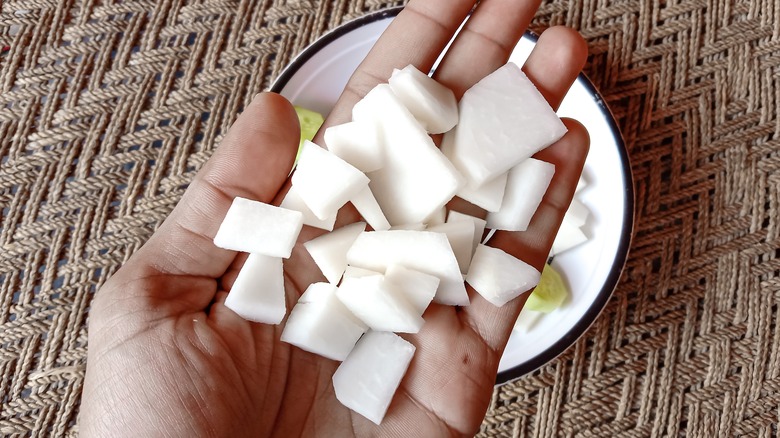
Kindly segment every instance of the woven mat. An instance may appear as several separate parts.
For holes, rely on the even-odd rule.
[[[533,28],[538,31],[551,24],[567,24],[582,31],[592,52],[587,71],[614,111],[628,144],[636,184],[638,225],[628,264],[613,299],[587,334],[558,359],[528,376],[497,389],[480,433],[486,436],[542,436],[775,435],[780,407],[780,158],[777,135],[780,125],[780,5],[777,1],[685,0],[549,0],[544,3]],[[0,204],[2,211],[0,246],[0,435],[75,435],[86,350],[86,319],[93,293],[149,236],[169,212],[243,106],[278,75],[291,58],[321,34],[347,20],[392,4],[373,0],[208,0],[84,1],[8,0],[0,3]]]

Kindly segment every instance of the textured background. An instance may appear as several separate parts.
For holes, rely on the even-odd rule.
[[[628,264],[613,299],[587,334],[558,359],[530,375],[497,389],[480,434],[526,436],[725,436],[729,435],[774,436],[780,413],[780,159],[778,148],[780,85],[780,3],[775,0],[546,0],[536,18],[534,31],[556,23],[578,28],[589,42],[591,57],[586,71],[612,107],[627,141],[636,185],[638,225]],[[324,32],[348,20],[395,3],[367,0],[62,1],[0,1],[0,295],[0,435],[74,435],[86,353],[86,318],[94,291],[141,245],[172,208],[244,104],[272,81],[295,55]]]

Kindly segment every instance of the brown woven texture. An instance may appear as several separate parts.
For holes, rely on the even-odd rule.
[[[628,263],[613,299],[585,336],[556,360],[532,374],[497,389],[479,435],[488,436],[774,436],[780,405],[780,221],[780,155],[778,149],[780,86],[780,4],[776,1],[684,0],[548,0],[537,15],[534,30],[563,23],[581,30],[592,53],[586,70],[615,113],[629,149],[636,186],[637,227]],[[293,57],[324,32],[352,18],[391,4],[373,0],[229,0],[77,1],[7,0],[0,2],[0,47],[10,47],[0,55],[0,356],[0,435],[74,436],[86,355],[86,320],[94,291],[142,244],[176,204],[186,186],[217,145],[222,134],[255,93],[267,87]]]

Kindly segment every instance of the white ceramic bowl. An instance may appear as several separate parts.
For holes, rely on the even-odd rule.
[[[591,139],[591,148],[585,164],[584,175],[587,185],[577,197],[590,209],[591,215],[584,229],[589,238],[588,242],[555,257],[552,264],[564,275],[572,295],[561,308],[543,317],[527,332],[513,332],[499,366],[498,383],[506,382],[534,370],[553,359],[576,341],[593,322],[604,307],[616,286],[625,263],[633,227],[633,184],[625,146],[616,124],[603,99],[584,75],[580,75],[561,105],[559,115],[577,119],[588,129]],[[294,59],[275,82],[272,88],[296,104],[328,115],[351,75],[380,35],[401,9],[395,8],[362,17],[338,27],[315,42]],[[535,35],[526,34],[509,59],[521,66],[537,41]]]

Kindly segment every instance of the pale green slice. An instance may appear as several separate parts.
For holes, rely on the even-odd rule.
[[[562,278],[558,272],[547,263],[542,272],[539,283],[527,300],[524,309],[532,310],[539,312],[548,313],[560,307],[569,293],[567,288]]]
[[[307,140],[311,141],[324,122],[324,118],[320,113],[298,106],[294,106],[296,113],[298,117],[301,130],[301,137],[299,145],[298,154],[299,154],[304,141]]]

